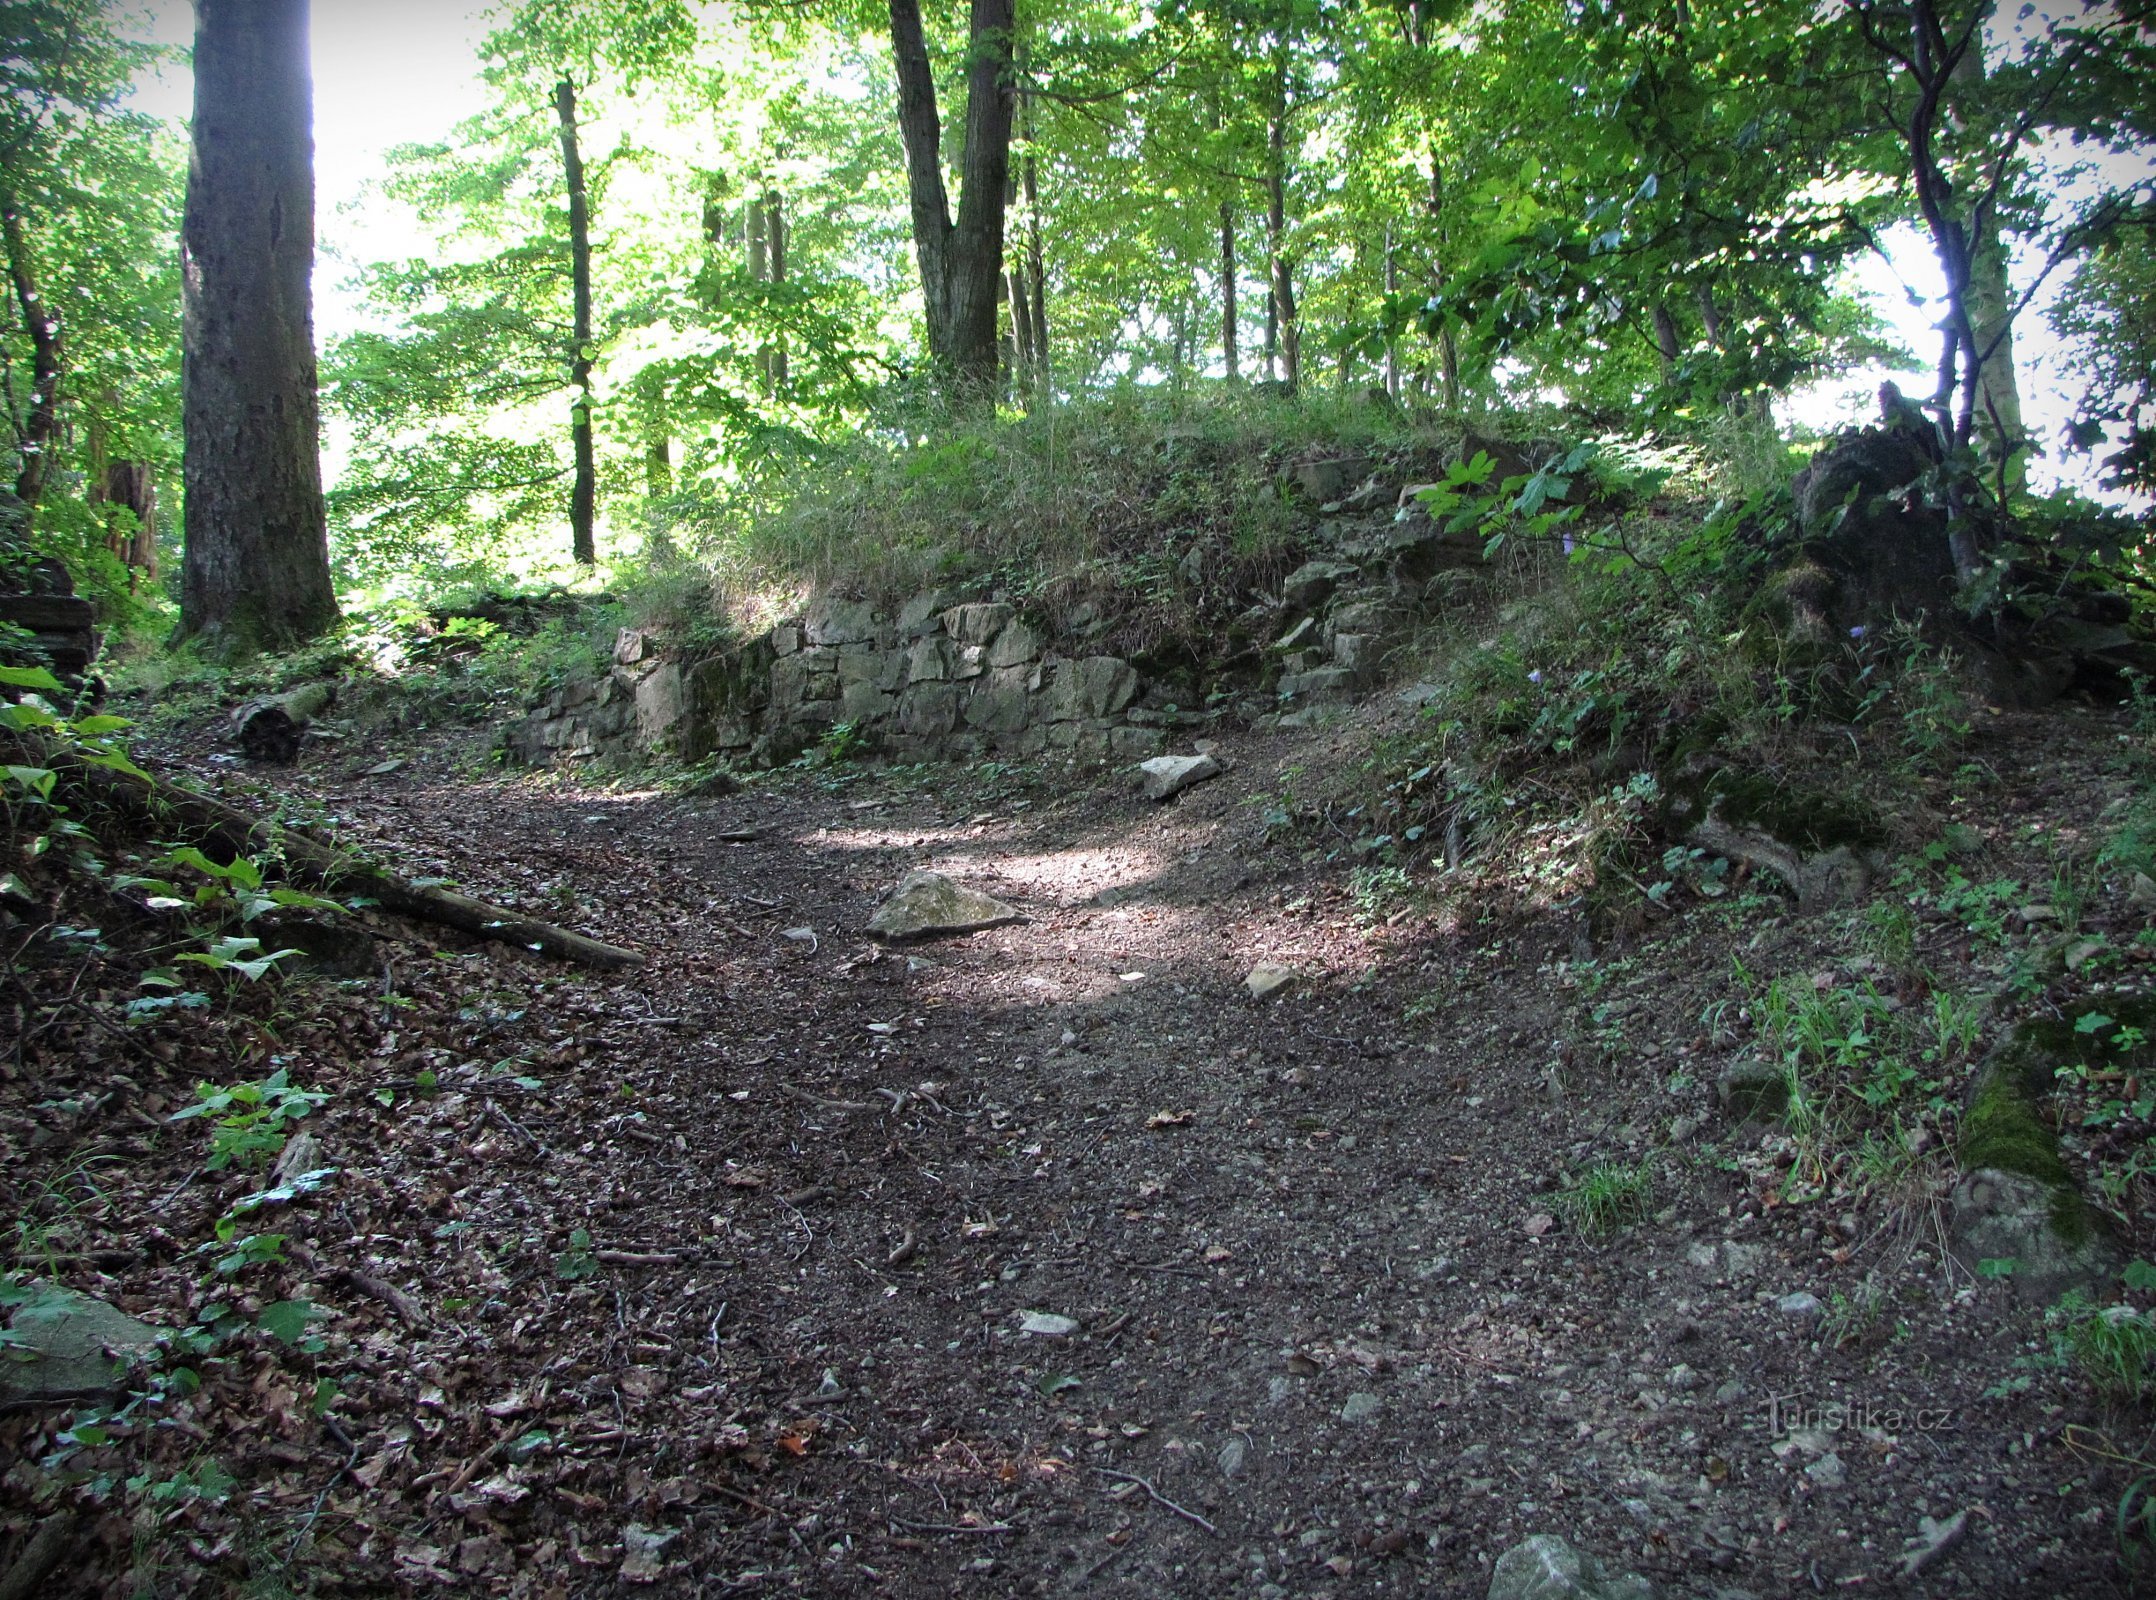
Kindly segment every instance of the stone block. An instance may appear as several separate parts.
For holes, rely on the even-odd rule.
[[[769,636],[770,645],[776,655],[783,656],[790,655],[800,649],[803,642],[800,626],[793,624],[780,624],[772,629]]]
[[[947,681],[953,677],[955,665],[955,648],[946,636],[935,634],[915,640],[905,658],[906,682],[911,683]]]
[[[1018,733],[1012,742],[1016,754],[1025,758],[1035,757],[1045,752],[1048,746],[1047,729],[1049,725],[1035,723],[1027,726]]]
[[[1370,461],[1359,455],[1300,463],[1295,469],[1296,482],[1311,499],[1323,502],[1338,501],[1370,472]]]
[[[991,642],[1015,614],[1012,606],[1003,603],[977,602],[955,606],[941,614],[944,630],[962,644],[984,646]]]
[[[631,727],[636,714],[633,700],[619,699],[593,709],[583,721],[591,737],[596,740],[611,739],[625,734]]]
[[[1138,676],[1129,663],[1114,657],[1101,656],[1056,662],[1047,712],[1052,720],[1077,720],[1115,715],[1123,710],[1138,693]]]
[[[993,670],[977,685],[965,705],[965,720],[971,726],[989,734],[1015,734],[1028,723],[1030,670],[1022,667]]]
[[[1314,560],[1295,570],[1283,581],[1282,598],[1285,604],[1294,609],[1307,610],[1319,606],[1341,585],[1357,577],[1359,569],[1351,565],[1335,561]]]
[[[865,646],[841,648],[837,665],[838,678],[843,689],[863,684],[885,692],[895,691],[905,679],[908,657],[894,650],[883,650]]]
[[[840,701],[842,720],[857,723],[867,723],[888,719],[896,709],[897,700],[894,695],[870,682],[855,682],[844,686]]]
[[[958,647],[952,671],[953,678],[963,680],[978,678],[988,670],[985,646],[975,644]]]
[[[1333,659],[1336,664],[1358,674],[1366,675],[1374,671],[1383,652],[1381,639],[1371,635],[1350,633],[1342,633],[1335,636],[1332,649]]]
[[[941,625],[941,614],[951,606],[950,597],[940,590],[931,590],[915,596],[904,603],[898,614],[896,626],[901,639],[913,639],[936,631]]]
[[[1111,759],[1119,762],[1140,761],[1155,757],[1162,753],[1167,742],[1165,733],[1156,728],[1128,726],[1110,729],[1108,734]],[[1068,725],[1050,724],[1050,729]]]
[[[1284,676],[1277,687],[1282,698],[1295,697],[1307,700],[1345,695],[1353,691],[1356,681],[1355,674],[1344,667],[1332,666]]]
[[[828,646],[874,642],[878,637],[880,620],[867,602],[824,596],[811,605],[804,618],[802,631],[806,642],[813,645]]]
[[[677,662],[667,661],[659,664],[638,684],[634,700],[637,737],[640,743],[650,746],[669,736],[687,713],[689,704],[683,672]]]
[[[950,683],[931,682],[910,686],[898,700],[898,726],[904,734],[928,737],[947,735],[957,726],[960,691]]]
[[[657,654],[657,645],[655,640],[644,630],[625,628],[618,631],[613,654],[614,662],[626,666],[638,664]]]
[[[1033,630],[1022,621],[1013,620],[1000,629],[988,647],[987,661],[990,668],[1010,668],[1038,660],[1042,645]]]

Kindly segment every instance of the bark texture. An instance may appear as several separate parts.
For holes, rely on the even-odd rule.
[[[33,517],[47,479],[58,431],[58,393],[64,362],[61,318],[48,305],[39,290],[15,194],[0,191],[0,244],[4,244],[6,270],[30,344],[32,389],[17,443],[20,462],[14,493]]]
[[[306,0],[195,0],[195,107],[183,239],[183,408],[185,509],[181,636],[201,638],[224,650],[286,647],[316,635],[337,622],[320,482],[317,376],[311,312],[314,242],[311,91]]]
[[[565,77],[555,87],[558,128],[569,207],[568,218],[572,290],[572,439],[574,471],[570,509],[573,559],[582,565],[596,563],[595,528],[596,468],[592,424],[592,305],[589,204],[579,144],[576,96],[573,82]]]
[[[889,10],[916,256],[923,287],[930,357],[948,399],[959,405],[994,399],[1000,356],[998,309],[1003,290],[1004,234],[1014,100],[1010,80],[1014,0],[972,0],[966,79],[967,89],[958,212],[952,216],[941,156],[941,129],[933,74],[917,0],[890,0]]]

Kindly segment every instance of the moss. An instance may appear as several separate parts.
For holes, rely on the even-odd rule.
[[[1987,1168],[2022,1174],[2051,1185],[2071,1185],[2071,1177],[2060,1156],[2056,1133],[2043,1118],[2013,1061],[2001,1059],[1987,1069],[1961,1122],[1958,1157],[1964,1170]]]
[[[1788,786],[1774,778],[1729,767],[1687,772],[1690,761],[1673,761],[1661,779],[1668,832],[1679,837],[1691,825],[1713,815],[1732,825],[1751,829],[1811,855],[1845,847],[1861,853],[1887,843],[1887,833],[1880,820],[1867,806],[1848,796]]]

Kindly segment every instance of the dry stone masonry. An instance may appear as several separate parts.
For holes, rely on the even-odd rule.
[[[781,763],[846,724],[862,742],[888,758],[907,761],[1056,754],[1087,762],[1133,762],[1161,753],[1179,712],[1141,704],[1137,669],[1118,656],[1065,656],[1048,649],[1035,629],[1007,602],[946,603],[943,596],[920,596],[889,619],[866,602],[830,597],[734,651],[690,663],[670,658],[643,632],[624,630],[607,676],[560,689],[506,734],[509,751],[532,764],[668,748],[687,761],[718,754],[752,766]]]
[[[1207,722],[1123,657],[1061,646],[1013,604],[929,592],[888,615],[867,601],[829,595],[746,643],[701,660],[676,659],[651,634],[625,629],[607,675],[557,689],[504,736],[510,754],[532,764],[665,750],[689,762],[717,754],[742,766],[779,765],[841,728],[877,755],[901,761],[1051,756],[1088,764],[1132,765],[1166,753],[1171,735]],[[1483,565],[1479,536],[1443,529],[1421,507],[1418,484],[1388,481],[1361,457],[1332,457],[1296,463],[1287,475],[1314,507],[1305,560],[1207,642],[1218,659],[1243,661],[1234,715],[1264,725],[1275,719],[1292,724],[1376,687],[1419,625]]]

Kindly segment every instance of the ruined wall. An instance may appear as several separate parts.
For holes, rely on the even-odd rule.
[[[664,749],[692,762],[717,753],[740,765],[780,765],[845,723],[879,755],[906,761],[1062,754],[1078,761],[1132,763],[1163,752],[1171,731],[1210,720],[1170,703],[1170,692],[1115,655],[1058,653],[1011,604],[921,594],[890,618],[867,602],[830,597],[722,655],[685,661],[644,632],[624,631],[606,676],[555,692],[504,735],[510,754],[533,764]],[[1364,459],[1342,457],[1299,463],[1296,486],[1316,505],[1307,561],[1205,643],[1242,686],[1231,713],[1261,727],[1326,714],[1320,708],[1367,692],[1395,669],[1395,655],[1433,611],[1453,602],[1482,564],[1480,535],[1435,525],[1416,498],[1420,485],[1388,481]]]
[[[995,602],[945,604],[945,596],[919,596],[891,620],[866,603],[830,597],[734,651],[693,662],[672,658],[648,634],[624,630],[607,676],[558,690],[504,735],[509,753],[532,764],[667,749],[689,761],[720,753],[744,765],[771,765],[790,759],[842,723],[852,725],[869,747],[892,759],[911,761],[1062,752],[1083,762],[1137,761],[1160,752],[1179,712],[1140,704],[1141,679],[1129,662],[1109,656],[1068,657],[1051,652],[1012,606]]]

